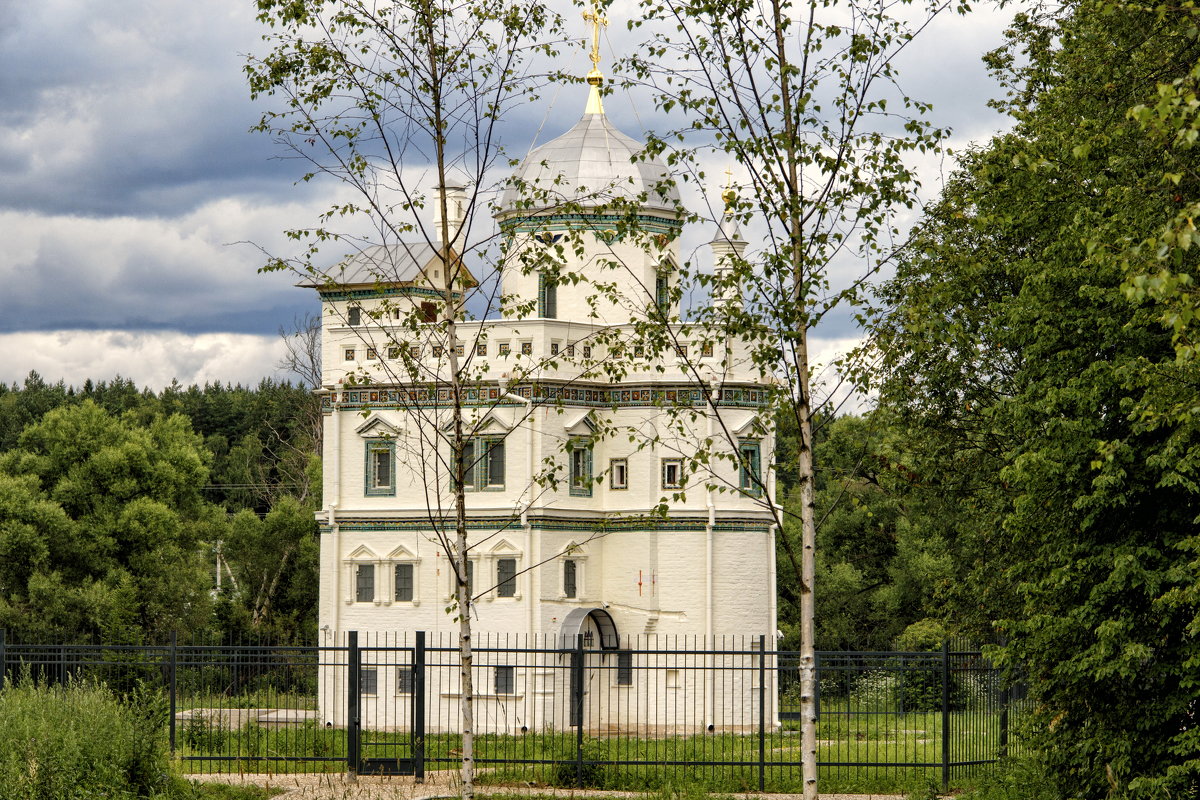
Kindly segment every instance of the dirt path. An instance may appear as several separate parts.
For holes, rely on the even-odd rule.
[[[457,774],[453,771],[428,772],[424,784],[416,784],[411,777],[361,777],[353,780],[343,774],[285,775],[214,775],[190,776],[194,781],[252,785],[284,789],[278,800],[427,800],[456,796]],[[651,795],[629,792],[561,789],[523,786],[501,787],[488,785],[478,788],[479,793],[515,794],[528,797],[563,798],[643,798]],[[855,795],[822,793],[821,800],[904,800],[903,795]],[[742,800],[800,800],[800,796],[792,794],[765,794],[750,793],[731,795]],[[731,796],[723,793],[720,797]]]

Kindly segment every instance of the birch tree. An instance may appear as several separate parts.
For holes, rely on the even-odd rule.
[[[320,289],[351,281],[329,265],[346,253],[358,272],[352,282],[379,287],[418,282],[428,298],[420,303],[384,299],[370,303],[325,304],[335,323],[353,327],[369,362],[347,373],[346,384],[405,386],[393,396],[412,423],[395,444],[409,464],[420,464],[430,527],[456,573],[451,611],[458,619],[462,708],[462,797],[474,796],[474,718],[472,670],[472,602],[479,589],[470,587],[465,486],[480,457],[470,443],[484,414],[468,412],[467,401],[486,366],[475,356],[486,332],[481,324],[463,326],[469,310],[520,313],[497,294],[495,281],[476,282],[467,263],[483,272],[503,256],[491,226],[474,222],[484,217],[495,170],[507,164],[499,144],[499,127],[507,114],[536,96],[544,81],[536,71],[539,59],[553,55],[562,37],[562,20],[547,4],[534,0],[496,6],[450,0],[258,0],[259,20],[270,27],[270,52],[247,63],[252,94],[270,103],[257,128],[276,137],[284,152],[306,166],[301,180],[333,180],[338,198],[313,226],[287,232],[304,249],[297,257],[273,258],[265,269],[291,271]],[[418,260],[419,275],[408,272]]]
[[[803,779],[805,799],[817,797],[815,675],[813,609],[815,540],[813,426],[816,407],[809,335],[837,306],[855,302],[866,280],[887,263],[900,236],[897,213],[918,203],[914,156],[936,150],[947,133],[924,119],[929,106],[908,97],[899,85],[895,59],[949,2],[922,4],[859,2],[802,3],[789,0],[643,0],[630,27],[646,32],[644,46],[624,65],[633,79],[651,88],[660,111],[680,113],[682,125],[651,142],[651,152],[669,151],[676,170],[686,178],[705,180],[705,166],[725,162],[734,165],[721,231],[732,231],[734,222],[762,234],[761,246],[728,248],[717,270],[707,275],[691,264],[680,276],[679,294],[699,285],[714,297],[739,297],[738,303],[713,302],[697,310],[691,322],[744,342],[757,366],[779,379],[771,410],[761,416],[767,426],[776,414],[788,415],[799,434],[794,467],[799,494],[799,543],[792,541],[781,509],[768,503],[781,531],[780,544],[799,581],[800,599]],[[738,461],[733,434],[724,430],[718,456]],[[713,381],[696,370],[695,379],[707,385]]]

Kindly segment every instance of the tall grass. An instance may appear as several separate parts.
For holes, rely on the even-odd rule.
[[[165,785],[167,760],[162,736],[164,716],[161,699],[149,692],[134,692],[128,702],[121,702],[110,690],[98,684],[84,683],[50,686],[25,678],[0,690],[0,800],[80,800],[93,797],[128,798],[151,795]]]

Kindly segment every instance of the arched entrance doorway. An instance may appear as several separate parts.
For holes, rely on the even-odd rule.
[[[619,648],[619,637],[616,623],[605,609],[580,607],[572,610],[564,617],[560,627],[560,639],[562,648],[571,650],[570,659],[569,725],[578,726],[583,724],[589,685],[595,684],[606,652],[616,652]]]

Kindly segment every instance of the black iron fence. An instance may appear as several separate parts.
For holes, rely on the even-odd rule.
[[[471,672],[476,758],[483,782],[524,782],[617,789],[651,789],[680,779],[719,790],[795,791],[801,783],[799,653],[774,650],[764,637],[632,637],[611,641],[538,635],[477,635]],[[160,689],[169,700],[168,734],[173,754],[188,772],[287,772],[342,771],[425,775],[427,770],[454,769],[461,763],[464,683],[454,634],[347,634],[318,643],[284,646],[267,642],[216,643],[173,638],[161,646],[13,643],[0,631],[0,681],[101,681],[118,693],[146,685]],[[1015,748],[1014,726],[1024,709],[1023,696],[976,650],[949,646],[937,652],[817,653],[817,759],[826,787],[879,790],[928,779],[949,787],[969,780]]]

